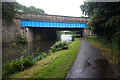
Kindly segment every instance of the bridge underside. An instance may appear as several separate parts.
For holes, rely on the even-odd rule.
[[[24,27],[22,28],[26,27],[28,29],[27,34],[27,41],[30,42],[40,40],[56,40],[57,39],[56,32],[56,31],[63,30],[75,31],[76,30],[81,30],[85,28],[86,28],[86,24],[84,23],[76,23],[62,22],[55,22],[43,21],[39,21],[25,20],[21,20],[21,27]],[[82,36],[82,33],[81,34]]]
[[[56,40],[57,38],[57,31],[61,31],[68,30],[66,29],[61,29],[51,28],[53,29],[47,28],[48,29],[44,28],[40,28],[38,27],[36,28],[31,27],[27,28],[27,42],[31,42],[40,40],[41,41],[47,41]],[[75,30],[81,31],[81,35],[82,37],[82,33],[83,29],[82,28],[80,29],[68,29],[70,31],[77,31]]]
[[[35,28],[28,28],[27,35],[28,42],[36,41],[41,40],[42,41],[55,40],[57,39],[56,32],[55,28],[54,30],[52,29],[53,30],[49,29],[45,30],[47,29]]]

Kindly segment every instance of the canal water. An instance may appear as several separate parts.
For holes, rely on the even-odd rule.
[[[4,62],[19,58],[22,56],[26,56],[24,57],[35,54],[36,53],[40,53],[45,52],[56,42],[54,41],[35,41],[37,42],[26,43],[22,44],[22,43],[17,44],[19,43],[15,43],[3,44],[2,47],[2,60],[3,64]]]
[[[53,44],[55,44],[56,41],[35,41],[37,42],[25,43],[12,43],[2,44],[2,61],[3,63],[7,61],[10,61],[11,60],[20,58],[22,56],[26,56],[24,57],[36,54],[39,54],[37,53],[42,54],[44,52],[48,51]],[[72,41],[72,36],[70,35],[61,35],[61,41],[65,41],[70,42]]]

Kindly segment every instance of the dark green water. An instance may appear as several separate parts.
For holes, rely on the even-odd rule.
[[[26,57],[27,56],[34,55],[34,57],[38,56],[35,54],[42,54],[43,52],[47,52],[53,44],[55,44],[56,41],[35,41],[37,42],[25,43],[12,43],[2,44],[2,60],[3,64],[4,62],[20,58],[21,56],[25,56]],[[61,35],[61,41],[64,41],[71,42],[72,38],[71,35]]]
[[[3,64],[4,62],[19,58],[22,56],[26,56],[33,55],[35,53],[39,53],[40,54],[44,52],[45,52],[50,49],[50,47],[56,42],[54,41],[35,41],[37,42],[25,43],[12,43],[2,44],[2,60]]]

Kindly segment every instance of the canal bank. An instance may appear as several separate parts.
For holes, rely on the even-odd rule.
[[[8,77],[11,78],[64,78],[66,76],[67,72],[70,68],[74,62],[75,59],[79,51],[81,42],[80,43],[80,39],[75,39],[75,41],[70,44],[67,50],[63,50],[55,53],[50,56],[48,56],[48,57],[44,59],[39,61],[36,65],[28,69],[14,74]]]
[[[22,44],[22,43],[13,43],[14,45],[10,45],[10,48],[15,54],[12,53],[12,52],[9,51],[9,49],[7,49],[9,52],[8,53],[12,53],[12,55],[13,55],[12,57],[9,58],[13,58],[13,59],[9,60],[7,62],[3,63],[3,65],[2,65],[2,72],[4,72],[2,73],[3,74],[3,78],[8,76],[14,73],[13,73],[22,71],[31,67],[31,66],[33,66],[35,63],[38,62],[39,60],[41,60],[47,57],[47,56],[50,56],[53,53],[57,52],[57,51],[65,50],[65,49],[68,49],[68,47],[71,43],[72,42],[72,39],[71,36],[68,36],[66,35],[66,36],[61,38],[61,40],[63,40],[63,41],[59,41],[54,43],[56,43],[49,47],[45,47],[45,45],[42,45],[42,44],[47,44],[47,42],[49,42],[50,45],[52,41],[38,41],[38,42],[32,42],[32,43],[24,43]],[[30,51],[28,51],[29,52],[29,55],[26,55],[27,54],[27,49],[23,45],[27,44],[29,48],[30,47]],[[17,59],[14,59],[14,57],[13,56],[16,54],[18,56],[18,55],[23,55],[20,58],[17,58],[16,56],[15,58],[17,58]],[[45,50],[43,50],[44,52],[41,52],[41,50],[42,50],[41,47],[44,47],[45,48]],[[23,53],[21,54],[20,53],[18,54],[18,52],[17,51],[21,51]],[[28,44],[32,44],[33,43],[34,45],[28,45]],[[14,50],[14,48],[17,48]],[[64,40],[66,40],[65,42]],[[42,44],[40,44],[42,42]],[[35,43],[37,43],[36,45]],[[8,45],[7,43],[6,45]],[[48,44],[47,46],[49,46]],[[19,48],[21,49],[19,50]],[[45,50],[47,50],[46,52]],[[46,43],[43,43],[46,42]],[[41,47],[38,46],[41,46]],[[11,54],[8,54],[11,55]],[[4,59],[7,60],[7,59]],[[48,48],[50,48],[48,49]],[[30,51],[32,51],[30,52]],[[34,52],[34,51],[36,51]],[[32,53],[30,54],[30,53]],[[6,58],[4,57],[4,58]],[[71,39],[71,40],[70,39]],[[11,44],[11,43],[10,43]],[[18,50],[17,49],[18,49]],[[28,49],[29,50],[29,49]],[[7,56],[7,55],[6,56]]]

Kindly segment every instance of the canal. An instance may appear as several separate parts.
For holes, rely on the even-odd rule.
[[[55,44],[56,41],[35,41],[37,42],[23,43],[10,43],[2,44],[2,61],[3,63],[7,61],[12,61],[10,60],[18,59],[22,56],[26,57],[32,55],[41,54],[48,51],[53,44]],[[72,38],[72,35],[61,35],[60,40],[63,41],[71,42]]]
[[[3,64],[4,62],[19,58],[22,56],[26,56],[24,57],[31,55],[33,55],[39,53],[39,54],[45,52],[50,49],[50,47],[57,41],[35,41],[37,42],[25,43],[12,43],[2,44],[2,60]]]

